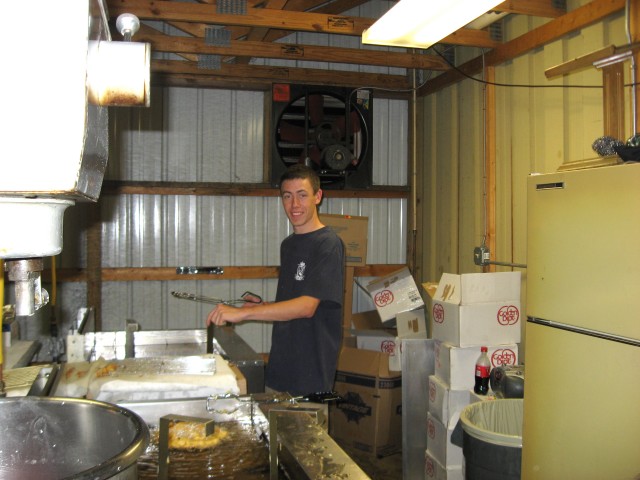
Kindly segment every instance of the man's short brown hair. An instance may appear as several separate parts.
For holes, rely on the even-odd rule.
[[[314,194],[320,190],[320,178],[315,170],[303,164],[295,164],[287,169],[281,176],[280,181],[281,190],[283,181],[297,179],[308,179],[312,187]]]

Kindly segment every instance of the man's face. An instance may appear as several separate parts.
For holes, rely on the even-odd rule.
[[[281,196],[284,210],[289,220],[293,227],[295,233],[307,233],[319,228],[320,223],[317,214],[317,206],[320,202],[322,197],[322,191],[320,190],[314,194],[313,189],[308,179],[292,179],[283,181],[281,188]]]

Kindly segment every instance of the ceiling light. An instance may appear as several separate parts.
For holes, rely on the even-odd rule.
[[[369,28],[362,33],[362,43],[369,44],[416,48],[428,48],[500,4],[504,0],[401,0]]]

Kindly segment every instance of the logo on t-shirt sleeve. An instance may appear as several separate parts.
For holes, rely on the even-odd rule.
[[[305,272],[306,265],[304,262],[300,262],[297,267],[296,273],[295,276],[295,280],[299,281],[303,281]]]

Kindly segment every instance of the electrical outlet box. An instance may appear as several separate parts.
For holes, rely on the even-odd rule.
[[[490,258],[490,252],[488,247],[483,245],[484,246],[475,247],[474,252],[474,262],[476,265],[483,266],[488,265]]]

